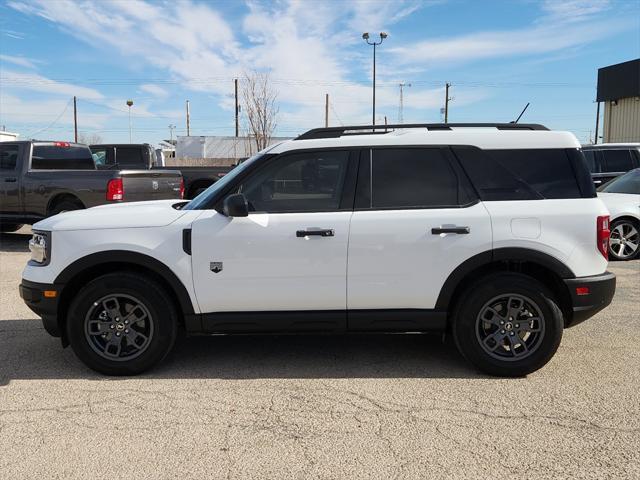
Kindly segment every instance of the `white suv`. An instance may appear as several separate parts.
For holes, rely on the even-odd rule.
[[[539,125],[492,124],[418,125],[320,128],[270,148],[241,164],[191,202],[158,201],[106,206],[61,214],[36,223],[31,243],[32,259],[24,270],[20,292],[26,303],[42,318],[47,331],[71,346],[82,361],[97,371],[115,375],[140,373],[161,361],[172,347],[179,327],[192,334],[300,332],[414,332],[451,331],[461,353],[477,368],[494,375],[522,376],[544,366],[558,348],[564,328],[582,322],[609,304],[615,291],[615,276],[607,272],[608,210],[597,197],[576,138],[571,133],[550,131]]]

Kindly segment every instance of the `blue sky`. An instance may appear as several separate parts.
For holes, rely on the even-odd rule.
[[[331,95],[330,125],[371,123],[371,49],[361,40],[362,31],[390,33],[377,53],[377,122],[398,120],[399,82],[412,83],[405,91],[404,122],[440,122],[446,81],[452,84],[449,122],[512,121],[528,101],[531,105],[521,121],[543,123],[553,128],[573,131],[581,141],[588,141],[595,125],[595,89],[598,68],[640,57],[640,1],[589,0],[417,1],[351,0],[280,1],[4,0],[0,7],[0,124],[23,137],[73,139],[72,95],[77,95],[79,132],[98,135],[106,142],[129,141],[126,99],[133,99],[133,141],[155,143],[169,136],[169,124],[176,125],[175,134],[185,135],[185,100],[191,100],[191,135],[233,135],[233,79],[250,70],[269,71],[278,96],[278,136],[292,136],[324,123],[324,94]]]

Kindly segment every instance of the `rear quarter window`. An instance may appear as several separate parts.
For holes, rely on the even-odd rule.
[[[31,165],[31,169],[38,170],[57,169],[70,170],[95,170],[96,168],[90,149],[86,147],[73,146],[67,147],[51,145],[34,145]]]
[[[576,198],[595,195],[593,187],[585,184],[583,177],[588,178],[582,155],[572,151],[572,156],[566,149],[522,149],[482,150],[471,147],[457,147],[454,151],[483,200],[522,200]],[[578,161],[573,157],[580,156]]]

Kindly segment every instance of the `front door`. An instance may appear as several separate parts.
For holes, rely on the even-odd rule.
[[[20,173],[17,168],[21,167],[19,160],[20,148],[18,144],[4,143],[0,143],[0,213],[13,214],[22,214],[22,208],[20,192]]]
[[[349,151],[325,151],[281,155],[260,167],[232,191],[243,193],[248,200],[250,212],[248,217],[229,218],[213,210],[205,212],[192,224],[192,249],[193,279],[199,307],[203,313],[252,312],[256,314],[237,321],[244,322],[249,318],[250,330],[277,330],[279,324],[282,329],[306,329],[315,320],[313,315],[295,316],[295,312],[330,311],[340,312],[338,323],[344,323],[346,304],[346,277],[347,249],[353,198],[346,192],[353,191]],[[240,316],[218,315],[221,320],[205,330],[244,330],[232,324]],[[281,323],[285,317],[294,318],[292,322]],[[288,312],[294,315],[280,314],[274,316],[272,312]],[[345,327],[334,323],[329,329]]]

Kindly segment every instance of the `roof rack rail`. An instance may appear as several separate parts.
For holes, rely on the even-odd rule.
[[[481,127],[495,128],[499,130],[550,130],[546,127],[539,124],[495,123],[426,123],[424,124],[400,124],[378,125],[345,126],[337,127],[318,128],[312,129],[296,137],[295,140],[317,139],[328,138],[336,138],[349,135],[384,134],[397,129],[418,129],[423,128],[427,130],[438,131],[449,130],[453,127],[457,128]]]

